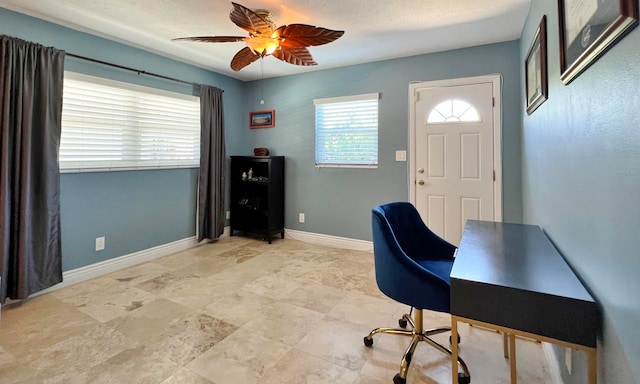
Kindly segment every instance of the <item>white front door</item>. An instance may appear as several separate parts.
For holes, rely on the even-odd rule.
[[[412,152],[410,169],[413,183],[410,187],[413,202],[429,228],[453,244],[458,245],[467,219],[495,221],[501,221],[501,183],[496,183],[496,170],[500,168],[499,156],[500,148],[499,110],[494,107],[497,80],[484,77],[447,82],[428,82],[411,85],[411,126]]]

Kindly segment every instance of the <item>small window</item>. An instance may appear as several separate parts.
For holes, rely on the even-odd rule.
[[[428,115],[426,124],[457,123],[462,122],[480,122],[481,120],[479,113],[474,107],[465,101],[457,99],[451,99],[438,104]]]
[[[129,169],[198,167],[200,154],[200,105],[198,97],[171,92],[95,77],[65,72],[63,100],[61,143],[59,157],[60,169],[64,171],[81,171]]]
[[[367,94],[314,100],[316,112],[316,122],[315,163],[317,167],[367,167],[376,168],[378,163],[378,107],[379,93]]]

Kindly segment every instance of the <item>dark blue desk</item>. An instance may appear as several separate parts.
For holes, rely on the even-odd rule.
[[[488,222],[469,220],[466,224],[451,274],[451,301],[452,331],[457,335],[457,322],[461,321],[494,329],[509,335],[511,348],[511,382],[516,383],[515,335],[519,335],[557,344],[586,352],[589,366],[588,371],[589,384],[596,384],[596,337],[600,323],[599,311],[594,300],[546,236],[538,226]],[[452,337],[454,381],[457,384],[457,366],[458,348],[457,337]]]

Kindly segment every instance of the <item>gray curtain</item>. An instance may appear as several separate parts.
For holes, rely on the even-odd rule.
[[[201,85],[200,90],[201,118],[201,142],[198,205],[198,220],[197,237],[199,242],[205,239],[213,240],[219,238],[224,230],[224,196],[226,161],[226,156],[224,136],[224,126],[222,90],[212,87]]]
[[[64,52],[6,36],[0,36],[0,245],[2,254],[0,302],[4,302],[6,298],[23,299],[35,292],[45,289],[62,281],[59,193],[60,189],[58,159],[61,128]]]

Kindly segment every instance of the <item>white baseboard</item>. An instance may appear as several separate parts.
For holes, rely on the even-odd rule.
[[[31,296],[40,295],[93,278],[125,268],[191,248],[197,246],[198,243],[195,237],[188,238],[150,248],[93,264],[68,271],[63,272],[63,281],[56,285],[45,290],[36,293]]]
[[[347,249],[363,251],[373,251],[373,243],[369,241],[354,239],[336,236],[314,233],[307,232],[289,229],[285,229],[285,237],[309,243],[333,247]]]
[[[552,384],[564,384],[564,381],[562,379],[558,360],[553,349],[552,343],[542,342],[542,347],[552,380]]]

